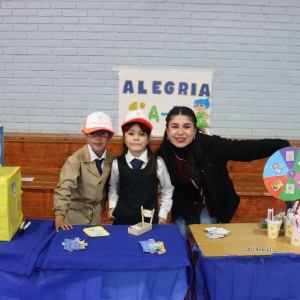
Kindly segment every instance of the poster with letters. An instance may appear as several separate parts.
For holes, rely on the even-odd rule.
[[[121,125],[125,116],[129,111],[138,109],[143,111],[146,114],[153,125],[152,135],[159,137],[163,136],[166,124],[165,120],[168,113],[171,109],[177,106],[186,106],[191,108],[194,112],[197,119],[197,126],[204,129],[208,135],[210,132],[210,118],[212,87],[212,71],[189,71],[149,70],[143,70],[123,69],[119,71],[119,113],[118,117],[119,123],[118,134],[122,136]]]

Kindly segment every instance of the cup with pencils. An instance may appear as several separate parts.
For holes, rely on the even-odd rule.
[[[300,246],[300,208],[298,205],[299,201],[296,201],[292,209],[292,212],[289,213],[289,220],[291,231],[291,244],[295,246]]]
[[[283,219],[284,225],[284,233],[286,237],[292,237],[292,227],[291,223],[290,216],[293,218],[295,214],[298,214],[298,209],[299,209],[298,205],[299,201],[296,201],[294,205],[293,206],[291,201],[287,201],[289,202],[286,202],[286,214]]]
[[[284,235],[287,237],[291,237],[292,235],[291,227],[289,217],[287,214],[286,217],[285,215],[283,219],[284,225]]]
[[[268,209],[268,215],[266,220],[268,229],[268,237],[273,238],[278,238],[281,225],[282,221],[283,218],[285,213],[281,211],[276,215],[274,215],[274,209],[272,208],[273,209]]]

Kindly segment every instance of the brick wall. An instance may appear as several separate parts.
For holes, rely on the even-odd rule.
[[[213,70],[213,90],[211,118],[212,133],[228,137],[285,137],[291,139],[300,139],[300,0],[177,0],[75,1],[33,1],[27,0],[13,1],[1,0],[0,5],[0,120],[6,131],[16,132],[79,133],[86,114],[100,109],[112,116],[116,126],[118,113],[118,68],[125,67],[186,70]]]

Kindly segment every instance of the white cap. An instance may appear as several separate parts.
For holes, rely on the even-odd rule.
[[[86,134],[89,133],[99,130],[106,130],[112,133],[113,134],[115,133],[113,127],[112,122],[109,116],[105,113],[98,111],[100,112],[95,112],[87,116],[87,117],[83,126],[82,131],[82,132]]]
[[[123,127],[123,126],[129,123],[133,123],[138,122],[143,124],[147,126],[150,130],[150,132],[152,131],[153,127],[152,123],[149,121],[146,115],[143,111],[139,110],[135,110],[130,112],[125,116],[125,118],[121,126],[122,129]]]

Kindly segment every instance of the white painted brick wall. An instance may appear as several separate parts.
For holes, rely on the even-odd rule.
[[[79,133],[86,115],[97,110],[103,110],[112,116],[116,129],[118,124],[118,67],[130,67],[193,70],[213,69],[213,90],[211,120],[212,133],[228,137],[250,138],[271,137],[300,138],[300,0],[128,0],[95,1],[89,0],[60,1],[0,0],[0,122],[8,132]]]

